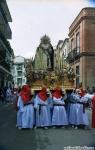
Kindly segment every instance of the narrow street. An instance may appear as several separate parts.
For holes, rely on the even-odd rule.
[[[0,104],[0,150],[60,150],[64,150],[64,147],[69,146],[87,146],[92,147],[90,146],[95,146],[95,130],[93,129],[91,129],[91,119],[90,122],[90,128],[86,130],[80,129],[76,130],[71,128],[66,129],[58,128],[60,129],[55,129],[51,128],[47,130],[41,129],[22,130],[19,130],[15,127],[16,123],[16,114],[13,108],[12,104]],[[91,110],[88,110],[89,115],[89,119],[91,116]]]

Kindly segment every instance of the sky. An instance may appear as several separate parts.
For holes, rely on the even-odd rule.
[[[39,46],[41,37],[46,34],[47,35],[48,35],[54,48],[55,48],[58,43],[59,40],[63,40],[68,37],[69,29],[69,28],[71,24],[74,20],[81,10],[82,8],[87,7],[95,7],[95,1],[93,0],[6,0],[12,17],[12,23],[10,23],[10,26],[12,30],[12,38],[10,41],[11,46],[14,51],[15,56],[19,56],[18,55],[22,56],[26,58],[30,58],[35,56],[35,53],[38,46]]]

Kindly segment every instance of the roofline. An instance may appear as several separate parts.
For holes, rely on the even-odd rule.
[[[69,43],[69,38],[65,38],[65,40],[63,42],[62,48],[65,44],[67,40]]]
[[[21,57],[25,59],[26,58],[20,55],[16,55],[18,56],[15,56],[15,59],[17,57]]]
[[[82,9],[72,23],[69,28],[69,34],[68,35],[70,35],[70,33],[71,33],[73,28],[75,28],[73,27],[77,25],[76,24],[80,23],[82,20],[88,17],[90,17],[90,16],[86,14],[87,10],[89,11],[90,10],[95,10],[95,7],[86,7]],[[94,17],[94,16],[93,15],[93,17]]]

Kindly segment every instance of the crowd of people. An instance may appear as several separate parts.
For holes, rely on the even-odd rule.
[[[76,129],[80,127],[87,128],[85,127],[89,126],[89,121],[86,107],[88,106],[92,108],[92,127],[95,128],[95,93],[89,94],[86,90],[80,89],[75,89],[68,93],[63,90],[59,87],[57,87],[51,91],[44,87],[39,91],[34,93],[28,85],[24,85],[21,90],[22,91],[16,92],[15,104],[17,112],[17,122],[16,127],[19,129],[23,129],[30,128],[28,129],[35,128],[40,128],[49,129],[47,128],[52,127],[54,128],[59,127],[64,128],[70,126]]]
[[[19,89],[15,88],[7,87],[3,87],[5,88],[0,88],[0,102],[1,104],[9,102],[7,103],[13,103],[14,99],[16,96],[20,88]],[[17,93],[16,94],[16,92],[17,92]]]

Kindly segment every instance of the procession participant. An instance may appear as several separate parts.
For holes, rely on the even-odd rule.
[[[67,116],[66,111],[64,105],[65,105],[64,98],[62,96],[62,91],[60,87],[56,87],[54,90],[53,95],[53,108],[54,106],[53,111],[52,120],[52,124],[54,127],[58,126],[62,126],[63,127],[67,125],[68,125]]]
[[[0,87],[0,102],[4,103],[4,94],[2,89]]]
[[[8,87],[8,89],[6,91],[6,98],[7,102],[12,102],[12,91],[10,87]]]
[[[12,96],[13,104],[17,101],[18,93],[18,88],[14,88],[13,91]]]
[[[92,101],[92,128],[95,128],[95,96],[94,94]]]
[[[82,89],[83,90],[79,90],[80,100],[79,99],[78,103],[80,106],[78,110],[78,115],[79,113],[78,117],[79,115],[79,125],[84,125],[82,126],[86,129],[89,124],[88,115],[86,111],[86,106],[88,102],[88,99],[85,98],[86,92],[86,91]],[[81,115],[80,116],[80,114],[81,114]]]
[[[86,106],[87,108],[89,106],[90,108],[91,102],[93,107],[94,99],[94,94],[89,94],[85,89],[85,94],[84,95],[81,99],[82,103],[83,101],[83,105],[84,109],[83,107],[84,111],[83,116],[83,121],[86,129],[89,124],[88,115],[86,110]],[[92,113],[92,117],[93,115],[94,109],[92,109],[93,110]],[[92,118],[94,119],[93,116]],[[92,123],[93,124],[93,120]],[[93,126],[94,125],[92,125],[92,126]]]
[[[84,91],[82,87],[79,89],[79,93],[82,98],[86,93],[87,93],[85,89]]]
[[[36,94],[35,90],[31,88],[31,91],[32,103],[34,107],[34,100],[36,96]],[[34,108],[34,112],[33,123],[33,129],[36,125],[36,110]]]
[[[36,96],[36,98],[34,100],[34,107],[36,110],[36,128],[39,127],[44,127],[44,129],[48,129],[48,128],[51,124],[50,109],[49,104],[49,100],[47,95],[47,91],[45,87],[43,87]]]
[[[88,93],[85,89],[84,92],[84,94],[85,92],[84,97],[87,102],[91,102],[92,98],[93,98],[94,94],[92,94]]]
[[[69,120],[70,108],[70,99],[72,91],[71,89],[66,92],[66,97],[67,97],[65,101],[65,107],[67,115],[68,123],[69,125]]]
[[[52,94],[50,90],[51,89],[47,89],[47,93],[48,101],[48,105],[50,109],[50,117],[52,123],[52,121],[53,109],[53,103]]]
[[[70,118],[70,123],[74,125],[75,127],[75,129],[77,129],[79,125],[83,125],[85,129],[86,129],[89,124],[88,116],[86,111],[85,110],[86,105],[88,102],[87,96],[84,90],[82,90],[76,89],[74,93],[72,98],[73,100],[73,102],[70,102],[75,104],[71,104],[70,111],[70,116],[69,120]],[[90,96],[91,98],[91,95]]]
[[[67,95],[65,89],[62,89],[62,96],[65,102],[67,101]]]
[[[76,112],[76,100],[74,96],[75,96],[75,90],[74,88],[70,96],[69,101],[70,105],[69,106],[69,112],[68,119],[69,123],[73,128],[76,123],[76,114],[75,116]]]
[[[79,89],[77,89],[73,90],[73,92],[71,93],[70,100],[70,108],[69,119],[69,123],[73,128],[74,126],[76,130],[78,128],[78,124],[79,126],[82,121],[80,120],[83,120],[82,114],[83,113],[79,111],[79,110],[81,106],[80,102],[79,104],[80,100]]]
[[[34,118],[34,112],[33,101],[31,97],[31,90],[29,86],[28,85],[24,85],[22,88],[22,89],[18,98],[18,100],[17,105],[19,110],[18,111],[20,114],[20,119],[19,117],[20,121],[20,126],[17,128],[22,129],[29,128],[33,128]]]

